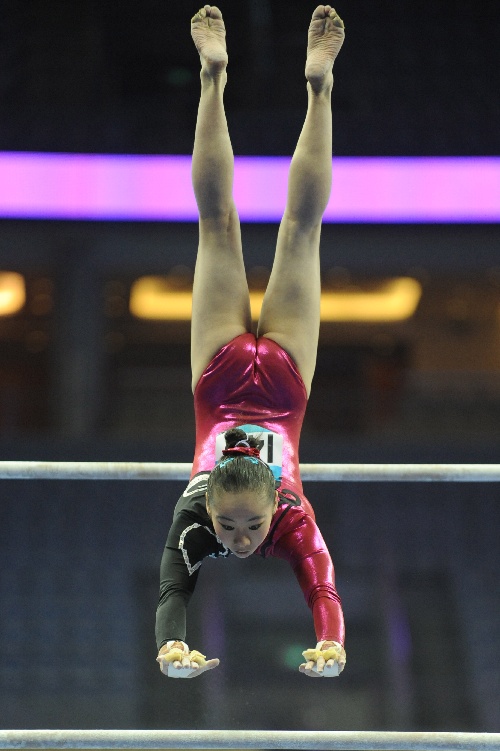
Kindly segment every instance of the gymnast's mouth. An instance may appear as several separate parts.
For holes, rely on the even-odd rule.
[[[244,557],[252,553],[250,552],[252,551],[233,551],[234,554],[240,557]]]

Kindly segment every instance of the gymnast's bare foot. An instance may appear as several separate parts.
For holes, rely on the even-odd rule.
[[[319,92],[324,88],[332,85],[333,80],[332,69],[334,61],[344,41],[344,25],[342,20],[330,5],[319,5],[314,12],[309,26],[307,56],[305,72],[306,77],[314,91]]]
[[[219,74],[226,68],[228,60],[225,38],[226,34],[221,12],[216,6],[205,5],[191,20],[191,32],[193,40],[200,55],[203,72],[211,76],[215,76]]]

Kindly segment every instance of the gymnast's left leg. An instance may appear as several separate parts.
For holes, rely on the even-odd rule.
[[[331,95],[333,84],[332,66],[344,39],[344,25],[337,12],[328,5],[319,5],[314,12],[309,29],[306,68],[308,99],[307,114],[290,167],[286,209],[280,226],[274,263],[264,299],[258,326],[258,335],[271,338],[283,347],[294,359],[309,394],[315,367],[320,316],[320,275],[319,248],[322,217],[330,196],[332,165],[332,128]]]

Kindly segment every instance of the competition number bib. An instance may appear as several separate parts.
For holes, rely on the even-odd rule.
[[[247,435],[254,437],[265,443],[260,451],[260,456],[262,460],[268,464],[276,480],[280,480],[282,473],[282,457],[283,439],[281,435],[258,425],[247,424],[239,426],[234,426],[243,429]],[[225,443],[224,432],[217,435],[215,447],[215,459],[217,463],[222,457],[222,452],[225,447]]]

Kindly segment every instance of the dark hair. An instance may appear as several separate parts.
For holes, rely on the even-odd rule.
[[[213,497],[214,493],[218,491],[229,492],[239,492],[249,490],[273,499],[276,485],[274,476],[270,468],[263,460],[244,455],[236,455],[229,457],[223,457],[211,472],[208,479],[207,492],[210,501]],[[261,449],[265,442],[253,436],[248,436],[241,428],[232,428],[225,432],[226,449],[233,448],[241,441],[246,441],[251,448]]]

